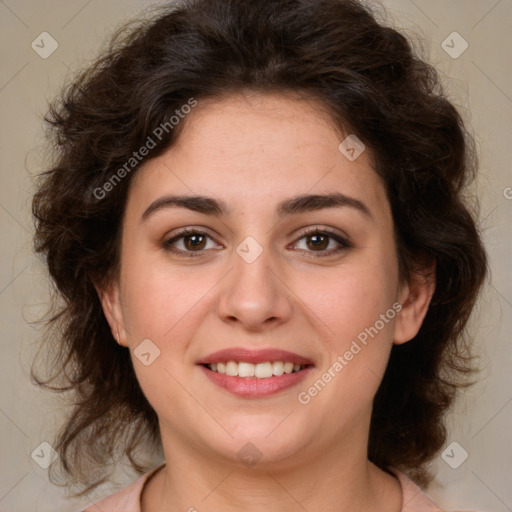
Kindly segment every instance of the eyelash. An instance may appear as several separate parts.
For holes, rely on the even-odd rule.
[[[312,256],[308,255],[308,257],[328,257],[353,247],[351,243],[337,233],[333,232],[328,229],[323,229],[316,228],[302,232],[298,240],[302,239],[315,234],[327,236],[340,244],[340,247],[334,249],[318,251],[313,251],[301,250],[307,253],[317,253],[318,255]],[[185,228],[170,239],[164,242],[164,249],[179,256],[190,257],[200,257],[205,250],[195,251],[184,251],[173,247],[172,244],[188,235],[198,235],[205,236],[213,240],[213,238],[205,232],[194,228]]]

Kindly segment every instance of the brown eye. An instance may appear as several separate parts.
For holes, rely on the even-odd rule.
[[[314,234],[306,237],[308,241],[307,246],[313,250],[324,250],[328,247],[329,243],[329,237],[323,234]]]
[[[208,253],[208,249],[214,248],[218,248],[211,236],[204,232],[193,229],[189,229],[182,231],[163,243],[163,247],[165,250],[181,256],[189,257],[200,256],[204,253]],[[208,244],[211,240],[211,245],[209,248]]]
[[[199,234],[194,234],[192,235],[187,235],[183,237],[184,245],[187,250],[203,249],[206,244],[206,236]]]
[[[305,255],[311,256],[311,253],[315,253],[315,257],[331,256],[347,250],[354,246],[346,239],[339,234],[330,231],[326,229],[322,229],[316,228],[316,229],[304,232],[298,241],[295,246],[299,250],[303,251]]]

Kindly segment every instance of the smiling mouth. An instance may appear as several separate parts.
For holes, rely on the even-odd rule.
[[[266,379],[274,377],[278,377],[287,374],[297,373],[311,366],[310,364],[298,364],[288,361],[267,361],[255,364],[248,362],[227,361],[208,364],[203,365],[209,370],[215,373],[234,377]]]

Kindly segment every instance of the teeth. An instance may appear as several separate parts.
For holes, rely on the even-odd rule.
[[[226,375],[231,376],[238,376],[239,372],[239,366],[236,362],[232,361],[230,361],[226,363],[225,370]]]
[[[272,365],[269,361],[264,363],[260,363],[255,365],[255,376],[258,378],[265,378],[272,377],[273,373]]]
[[[238,375],[241,377],[253,377],[255,374],[255,365],[250,363],[243,362],[237,363],[234,362],[232,363],[238,366]]]
[[[290,374],[301,370],[306,366],[292,363],[294,362],[273,361],[275,362],[266,362],[255,364],[244,362],[227,361],[229,362],[219,362],[208,365],[209,369],[216,372],[230,376],[266,378],[274,376],[280,376],[284,374]]]
[[[272,363],[272,371],[273,375],[278,376],[280,376],[284,374],[284,363],[280,361],[276,361]]]

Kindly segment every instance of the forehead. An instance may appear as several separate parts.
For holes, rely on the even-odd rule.
[[[148,161],[138,170],[131,187],[132,202],[139,204],[140,208],[165,193],[195,194],[220,197],[236,207],[277,203],[292,195],[339,192],[358,198],[364,198],[370,210],[378,217],[387,213],[388,205],[382,181],[371,166],[369,151],[365,150],[352,162],[339,148],[341,142],[349,135],[338,128],[321,103],[313,100],[305,100],[292,95],[254,93],[233,95],[218,99],[203,100],[185,117],[183,129],[176,143],[158,158]]]

